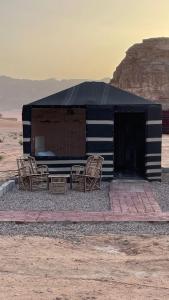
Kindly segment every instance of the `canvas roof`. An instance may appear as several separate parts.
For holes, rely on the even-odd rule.
[[[83,82],[83,83],[51,95],[41,99],[28,104],[32,106],[55,106],[62,105],[66,106],[81,105],[140,105],[144,105],[148,104],[151,105],[155,102],[143,98],[122,90],[111,85],[103,82]]]

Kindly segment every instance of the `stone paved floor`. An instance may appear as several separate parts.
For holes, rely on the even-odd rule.
[[[149,183],[145,181],[121,181],[113,181],[110,185],[109,197],[110,199],[110,210],[102,212],[66,211],[50,211],[52,212],[44,211],[0,211],[0,222],[9,222],[7,221],[16,222],[64,222],[68,221],[73,222],[101,222],[134,221],[169,221],[169,212],[162,212],[154,196]]]
[[[151,187],[149,183],[145,181],[124,181],[120,180],[120,181],[116,180],[118,181],[113,181],[110,185],[110,190],[109,194],[110,202],[111,209],[114,214],[136,214],[153,213],[157,213],[157,214],[161,212],[161,209],[159,205],[156,201],[153,194]]]

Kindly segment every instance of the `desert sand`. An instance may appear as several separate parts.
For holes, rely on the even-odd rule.
[[[7,300],[9,299],[28,300],[34,299],[39,300],[47,299],[56,300],[125,300],[135,299],[139,300],[148,299],[169,299],[169,238],[166,236],[155,237],[147,236],[139,236],[102,235],[82,238],[75,241],[37,237],[0,237],[0,298]]]
[[[21,122],[17,121],[13,121],[2,119],[0,119],[0,171],[12,170],[17,169],[16,162],[16,158],[19,157],[22,153],[22,127]]]

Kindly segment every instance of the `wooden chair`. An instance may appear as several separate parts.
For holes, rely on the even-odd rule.
[[[48,177],[47,166],[43,166],[39,168],[36,164],[36,161],[34,161],[34,158],[30,157],[25,157],[17,159],[18,170],[18,174],[19,188],[25,189],[27,190],[28,189],[32,191],[35,190],[47,189],[48,187]]]
[[[34,157],[30,156],[28,156],[28,162],[30,166],[32,174],[49,174],[48,166],[46,165],[42,165],[38,166]]]
[[[74,167],[73,165],[71,169],[70,182],[70,188],[73,189],[75,187],[79,185],[79,180],[80,176],[78,175],[82,175],[84,174],[84,170],[85,170],[84,166],[78,165],[74,165]]]
[[[78,174],[73,174],[72,170],[71,173],[71,177],[72,187],[74,182],[76,183],[76,188],[85,192],[87,191],[91,191],[96,190],[101,188],[101,183],[102,167],[104,159],[103,157],[97,155],[93,156],[90,156],[87,160],[87,162],[82,175],[81,173]],[[75,166],[73,166],[72,169],[75,168]]]
[[[24,166],[23,163],[22,159],[17,159],[18,175],[18,181],[19,189],[24,190],[29,190],[31,189],[31,185],[30,178],[31,171],[29,166]]]

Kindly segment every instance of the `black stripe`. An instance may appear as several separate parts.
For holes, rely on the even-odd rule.
[[[86,136],[89,137],[113,137],[113,123],[112,126],[108,125],[98,124],[87,124],[86,127]]]
[[[153,166],[155,165],[152,166],[145,166],[146,170],[149,170],[151,173],[151,170],[158,169],[162,168],[161,167],[161,164],[157,165]],[[148,174],[150,173],[145,173]]]
[[[25,121],[31,121],[31,106],[28,106],[24,105],[22,109],[22,120]]]
[[[35,157],[37,161],[46,160],[52,161],[55,160],[64,160],[62,161],[67,160],[85,160],[90,156],[88,155],[81,157],[77,157],[77,156],[75,157],[71,156],[73,157],[59,156],[60,157],[56,156],[35,156]],[[103,156],[105,160],[110,161],[114,160],[113,159],[113,155],[101,155]]]
[[[86,119],[89,120],[111,120],[112,122],[113,118],[113,107],[109,106],[108,108],[104,108],[104,106],[98,107],[94,107],[94,106],[92,107],[87,107],[86,115]]]
[[[74,165],[78,165],[76,164],[81,165],[86,165],[86,162],[82,163],[75,162],[73,163],[67,163],[59,164],[55,163],[51,164],[46,163],[49,168],[63,168],[72,167]],[[113,167],[113,163],[111,164],[104,164],[103,162],[103,168],[107,168],[108,169]],[[40,162],[39,160],[39,164],[42,164],[44,163],[40,163]]]
[[[113,142],[90,142],[92,141],[86,143],[86,148],[87,150],[86,151],[87,153],[92,152],[96,153],[99,152],[112,152],[113,150]]]
[[[148,107],[144,105],[115,105],[114,108],[114,112],[122,112],[126,113],[135,112],[146,112]]]
[[[23,137],[26,138],[30,138],[31,136],[31,126],[29,125],[23,125]]]
[[[161,106],[160,104],[154,104],[156,105],[152,105],[148,107],[148,112],[147,116],[148,114],[148,119],[146,120],[160,120],[162,119],[162,115]]]
[[[31,143],[29,142],[23,142],[23,153],[27,154],[26,153],[32,154],[31,153]]]
[[[146,145],[146,154],[155,153],[161,153],[161,142],[147,142]]]
[[[162,126],[160,125],[148,125],[147,128],[146,137],[161,137],[162,131]]]
[[[161,156],[152,156],[150,157],[145,157],[145,161],[148,162],[156,162],[161,161]]]
[[[160,177],[161,175],[161,173],[157,172],[159,173],[150,173],[146,174],[147,179],[149,177]]]

